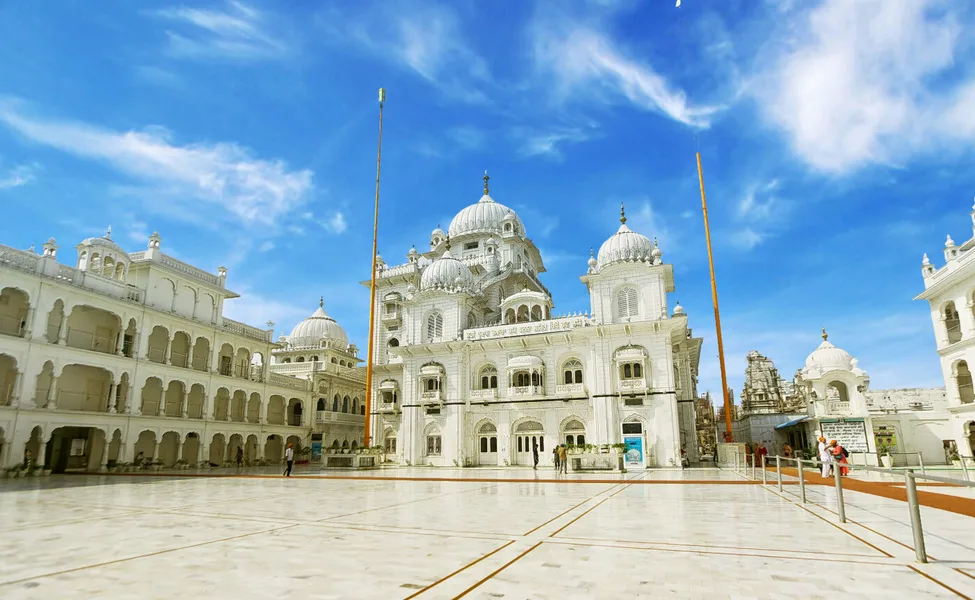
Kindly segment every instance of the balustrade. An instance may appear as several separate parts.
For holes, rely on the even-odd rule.
[[[586,393],[585,384],[581,383],[575,383],[573,384],[561,384],[556,386],[556,394],[561,395],[577,395]]]
[[[495,400],[498,396],[498,389],[473,389],[469,391],[469,398],[473,400]]]
[[[529,386],[513,386],[508,388],[508,396],[511,397],[525,396],[544,395],[544,387],[531,385]]]

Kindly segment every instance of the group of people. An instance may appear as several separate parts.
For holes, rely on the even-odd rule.
[[[567,446],[564,444],[558,444],[553,449],[553,459],[554,467],[557,473],[567,473]],[[536,470],[539,461],[537,445],[533,447],[534,463]]]
[[[819,459],[822,464],[822,477],[826,478],[830,477],[834,463],[836,464],[841,476],[846,476],[849,472],[849,468],[844,465],[848,464],[848,451],[839,444],[836,440],[832,440],[827,443],[825,437],[818,437],[818,451]]]

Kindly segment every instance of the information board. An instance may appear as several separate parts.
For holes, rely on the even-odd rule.
[[[865,424],[861,421],[848,421],[846,422],[821,422],[820,425],[822,436],[828,441],[835,440],[842,446],[850,452],[869,452]]]

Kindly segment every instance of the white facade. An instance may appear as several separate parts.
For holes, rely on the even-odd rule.
[[[270,372],[267,358],[279,345],[272,343],[272,332],[223,317],[224,301],[238,296],[225,288],[226,268],[214,275],[162,253],[159,234],[152,234],[146,251],[127,253],[108,234],[79,243],[75,267],[58,263],[54,239],[44,245],[43,254],[0,246],[0,467],[21,464],[29,450],[33,463],[55,470],[104,468],[107,464],[133,462],[138,456],[164,464],[210,462],[219,464],[234,458],[241,447],[248,463],[280,460],[285,443],[307,445],[315,427],[309,406],[319,389],[308,380]]]
[[[675,291],[672,266],[663,263],[658,245],[622,223],[617,233],[605,242],[581,279],[590,292],[590,310],[583,314],[552,316],[552,298],[538,275],[546,270],[518,215],[489,196],[486,174],[483,197],[454,217],[447,232],[435,228],[427,252],[408,251],[406,264],[391,266],[377,260],[372,438],[386,446],[387,454],[403,465],[472,466],[532,465],[532,449],[538,444],[541,464],[552,464],[552,449],[562,442],[570,445],[628,443],[630,467],[679,466],[682,446],[692,461],[698,458],[693,406],[702,339],[693,338],[680,304],[669,315],[667,293]]]
[[[951,434],[961,455],[971,457],[975,451],[975,389],[973,385],[971,365],[975,364],[975,251],[975,234],[973,237],[958,247],[949,235],[944,248],[945,265],[937,269],[924,254],[921,267],[925,291],[915,298],[929,301],[948,402]],[[975,206],[970,215],[975,233]]]

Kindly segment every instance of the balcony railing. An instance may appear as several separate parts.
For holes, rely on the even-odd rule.
[[[468,395],[471,400],[496,400],[498,397],[498,389],[470,389]]]
[[[434,391],[425,391],[421,392],[420,397],[421,404],[429,404],[442,403],[442,398],[441,393],[438,389]]]
[[[828,401],[826,406],[828,414],[841,415],[845,415],[850,414],[851,408],[849,401]]]
[[[624,392],[641,391],[648,389],[647,388],[646,378],[636,378],[634,379],[624,379],[619,382],[619,389]]]
[[[268,384],[300,391],[307,391],[308,387],[309,381],[275,373],[270,373],[268,380]]]
[[[556,395],[582,395],[586,393],[585,384],[581,383],[574,383],[572,384],[561,384],[556,386]]]
[[[110,354],[114,353],[112,338],[101,336],[97,336],[93,333],[81,330],[75,330],[69,329],[66,338],[66,344],[70,347],[95,351]]]
[[[377,412],[386,414],[393,413],[399,413],[400,409],[398,403],[392,402],[378,404]]]
[[[508,397],[535,396],[544,394],[544,390],[543,386],[529,385],[531,386],[513,386],[508,388]]]
[[[0,316],[0,334],[19,337],[23,336],[23,329],[22,325],[24,319],[7,316]]]

